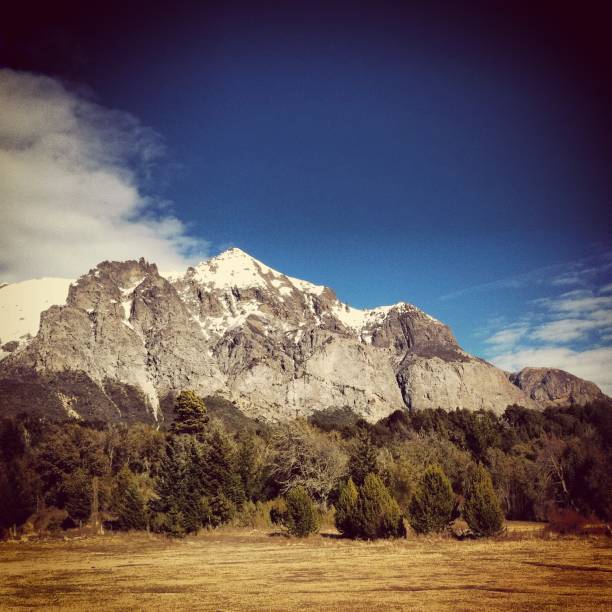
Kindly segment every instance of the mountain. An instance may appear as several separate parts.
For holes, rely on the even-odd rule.
[[[526,393],[533,400],[547,404],[566,405],[581,405],[596,400],[603,400],[607,398],[595,384],[582,379],[562,370],[550,368],[525,368],[518,373],[511,375],[511,381]]]
[[[368,310],[353,309],[339,300],[332,289],[281,274],[238,249],[231,249],[180,274],[161,277],[156,266],[145,261],[103,262],[73,283],[60,279],[19,283],[0,288],[0,308],[15,302],[12,313],[19,313],[18,286],[38,282],[39,295],[35,306],[42,310],[39,329],[34,338],[33,299],[20,327],[11,321],[4,326],[11,331],[0,355],[0,402],[6,414],[22,411],[86,418],[159,421],[170,416],[174,396],[188,387],[205,396],[218,396],[229,400],[247,416],[275,420],[306,416],[328,408],[347,408],[373,422],[400,408],[485,408],[500,413],[513,402],[533,408],[562,400],[560,386],[548,385],[548,395],[542,396],[516,378],[463,351],[447,326],[407,302]],[[586,383],[580,401],[601,392],[591,383]],[[61,280],[68,292],[61,298]]]

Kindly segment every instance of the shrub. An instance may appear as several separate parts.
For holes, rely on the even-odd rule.
[[[347,483],[341,488],[336,506],[335,521],[336,527],[341,534],[346,537],[350,537],[354,536],[353,529],[354,516],[358,498],[358,491],[352,479],[349,479]]]
[[[433,532],[440,532],[446,529],[451,521],[454,505],[454,495],[449,480],[440,467],[435,465],[427,468],[423,474],[411,500],[409,508],[409,517],[410,523],[416,532],[423,534]]]
[[[217,527],[230,521],[236,514],[237,508],[233,501],[229,499],[226,495],[220,493],[210,498],[203,497],[201,501],[201,511],[203,518],[203,522],[210,527]]]
[[[587,529],[587,525],[591,523],[598,523],[597,519],[594,517],[587,518],[576,511],[568,508],[560,508],[554,505],[547,511],[548,527],[551,531],[562,534],[583,534]]]
[[[463,508],[463,516],[473,533],[480,536],[489,536],[497,534],[503,529],[504,517],[499,500],[494,490],[490,475],[480,463],[472,470],[465,487],[465,500]]]
[[[405,530],[400,509],[396,501],[391,495],[380,478],[374,474],[368,474],[365,478],[364,483],[360,488],[350,528],[355,536],[366,539],[370,539],[405,536]]]
[[[318,531],[319,527],[319,518],[317,510],[314,503],[304,488],[299,485],[290,490],[286,496],[287,511],[284,518],[284,522],[290,534],[299,537],[304,537],[309,535]]]

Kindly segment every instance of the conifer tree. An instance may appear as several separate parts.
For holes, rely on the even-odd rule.
[[[206,458],[206,465],[204,479],[205,493],[211,497],[218,495],[223,495],[229,500],[238,505],[244,501],[244,492],[236,464],[235,450],[227,436],[219,431],[215,431],[210,438],[208,452]]]
[[[187,390],[181,392],[177,397],[174,409],[174,421],[171,426],[171,432],[175,434],[187,434],[195,436],[200,440],[203,440],[207,428],[208,418],[205,404],[203,399],[197,395],[194,391]]]
[[[339,532],[346,537],[354,537],[354,529],[355,511],[357,506],[358,494],[358,490],[351,477],[348,482],[341,487],[338,499],[335,508],[335,524]]]
[[[367,428],[361,428],[357,434],[356,445],[349,461],[348,469],[349,473],[355,484],[360,485],[364,483],[365,479],[368,474],[378,474],[378,464],[377,460],[378,450],[373,442],[371,434]]]
[[[480,536],[489,536],[494,535],[502,531],[504,523],[504,516],[499,499],[495,492],[490,475],[482,464],[478,464],[470,473],[465,491],[465,501],[463,507],[463,516],[473,533]]]
[[[179,536],[195,531],[202,526],[202,509],[201,496],[202,486],[199,478],[196,459],[198,455],[195,440],[189,436],[170,437],[166,445],[166,451],[161,463],[156,486],[157,498],[151,502],[151,510],[156,513],[153,523],[156,530],[170,533]]]
[[[353,533],[358,537],[369,539],[406,536],[400,509],[396,501],[391,495],[380,478],[374,474],[369,474],[365,477],[364,484],[360,487],[354,516]]]
[[[144,530],[147,526],[146,506],[145,501],[140,491],[135,477],[128,467],[124,466],[117,476],[117,487],[115,495],[115,505],[117,516],[117,524],[119,529],[128,530],[132,529],[137,530]]]
[[[450,482],[440,467],[435,465],[427,468],[423,474],[411,500],[409,508],[409,517],[410,523],[417,533],[441,532],[448,526],[452,519],[452,515],[455,502],[454,496]]]
[[[285,516],[285,524],[290,534],[299,537],[305,537],[318,531],[319,527],[319,516],[315,504],[306,491],[302,486],[296,486],[287,493],[286,498],[286,502],[287,508]]]

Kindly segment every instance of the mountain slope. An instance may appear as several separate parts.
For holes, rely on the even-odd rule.
[[[144,261],[104,262],[69,286],[67,298],[48,297],[66,304],[52,306],[41,315],[40,329],[34,339],[24,338],[0,363],[0,400],[5,411],[36,410],[42,413],[106,419],[163,419],[178,391],[189,387],[201,394],[224,396],[249,416],[276,420],[304,416],[320,410],[345,407],[373,422],[402,407],[490,409],[500,413],[512,402],[535,408],[542,404],[541,398],[513,383],[504,372],[462,350],[448,327],[409,303],[364,310],[354,309],[341,302],[331,289],[286,276],[237,249],[232,249],[168,279],[161,277],[155,265]]]

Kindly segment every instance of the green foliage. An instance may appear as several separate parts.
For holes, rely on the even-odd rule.
[[[177,397],[174,409],[175,416],[170,430],[175,434],[186,434],[195,436],[199,439],[203,439],[207,428],[208,418],[205,404],[203,399],[197,395],[194,391],[188,390],[181,392]]]
[[[235,448],[226,435],[219,430],[215,430],[209,439],[204,469],[202,474],[204,489],[204,494],[211,498],[211,502],[218,497],[221,505],[226,503],[220,498],[224,498],[235,505],[241,505],[245,500],[243,484],[237,469]]]
[[[114,496],[114,505],[117,516],[117,528],[124,530],[143,530],[147,528],[147,513],[145,500],[138,486],[136,476],[131,472],[127,466],[124,466],[117,476],[117,484]]]
[[[359,490],[357,501],[352,519],[352,531],[355,536],[365,539],[372,539],[394,537],[402,537],[406,535],[402,514],[398,505],[389,492],[380,478],[375,474],[368,474]]]
[[[196,531],[201,527],[204,519],[201,500],[202,494],[202,485],[198,469],[201,459],[201,450],[196,440],[187,435],[179,438],[170,438],[166,445],[166,452],[162,460],[156,485],[156,491],[157,497],[150,504],[152,512],[159,515],[152,523],[153,529],[179,536]]]
[[[35,479],[33,474],[29,472],[22,461],[13,460],[9,463],[0,463],[0,532],[14,525],[20,525],[30,516],[35,509],[36,505]]]
[[[205,526],[213,527],[231,520],[270,524],[269,506],[278,503],[270,501],[300,484],[317,503],[335,506],[339,513],[333,518],[341,532],[352,537],[373,537],[372,519],[360,521],[369,527],[357,530],[357,510],[373,509],[364,501],[365,475],[375,470],[386,487],[389,497],[410,510],[410,503],[428,465],[440,465],[456,495],[466,497],[466,515],[477,498],[485,508],[484,496],[474,494],[472,470],[477,460],[489,471],[503,510],[509,519],[544,520],[550,507],[608,521],[612,519],[612,413],[609,402],[594,402],[586,406],[552,407],[541,412],[511,405],[500,419],[490,412],[458,410],[398,411],[373,425],[356,419],[349,411],[324,411],[310,424],[300,420],[277,427],[266,428],[237,414],[222,424],[207,419],[208,414],[225,415],[232,404],[208,397],[205,404],[191,392],[177,398],[177,419],[169,434],[146,424],[57,422],[26,415],[0,419],[0,530],[23,523],[36,509],[55,507],[69,512],[73,522],[87,519],[91,510],[92,479],[98,478],[100,511],[118,515],[123,528],[142,528],[145,516],[153,530],[182,535]],[[484,511],[474,512],[474,521],[487,522]],[[339,487],[353,473],[353,486]],[[279,508],[277,518],[284,520],[286,509]]]
[[[227,523],[235,516],[237,509],[236,504],[221,492],[211,497],[202,499],[202,511],[204,523],[210,527],[215,527]]]
[[[259,499],[262,494],[262,475],[263,469],[260,446],[261,442],[255,434],[248,433],[240,437],[239,445],[236,457],[236,470],[240,479],[245,498],[249,500]]]
[[[358,497],[358,490],[351,477],[348,482],[341,487],[337,502],[335,506],[336,511],[335,516],[335,523],[336,527],[341,534],[346,537],[353,537],[353,523]]]
[[[365,479],[368,474],[378,474],[378,462],[377,464],[378,449],[374,444],[370,430],[364,427],[359,429],[356,437],[354,449],[350,457],[348,468],[350,476],[357,485],[362,485]]]
[[[65,475],[60,488],[61,507],[65,508],[71,519],[75,522],[84,521],[89,518],[91,512],[92,496],[92,477],[84,470],[79,468],[69,475]]]
[[[290,534],[299,537],[305,537],[318,531],[320,522],[317,510],[313,501],[303,487],[297,486],[290,490],[285,497],[287,507],[284,522]]]
[[[474,534],[482,536],[492,536],[502,531],[504,524],[504,517],[499,500],[494,490],[490,475],[483,465],[479,464],[472,471],[466,484],[465,497],[463,508],[463,516]]]
[[[409,519],[411,525],[417,533],[424,534],[434,532],[443,532],[451,522],[455,501],[450,482],[440,467],[433,465],[425,470],[415,491],[409,506]]]

